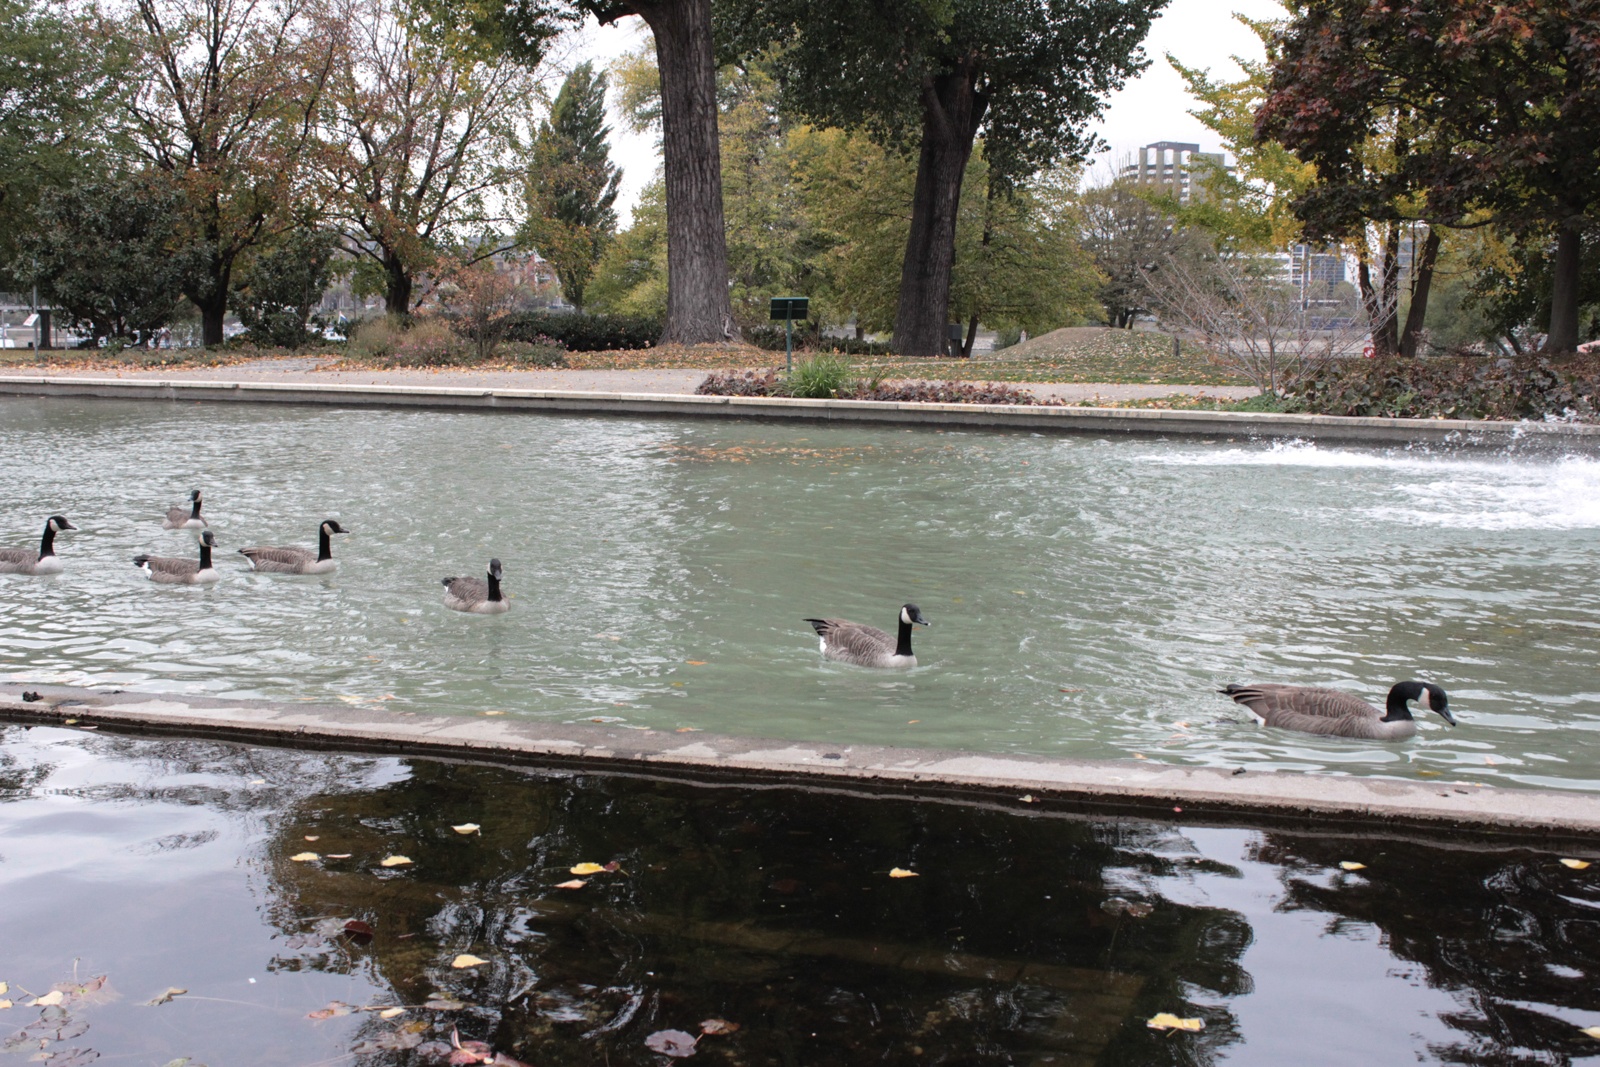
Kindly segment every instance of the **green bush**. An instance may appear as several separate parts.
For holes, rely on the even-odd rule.
[[[851,355],[886,355],[891,353],[891,346],[887,343],[851,338],[818,337],[807,324],[796,323],[793,342],[795,351],[830,351]],[[744,332],[744,338],[748,343],[767,351],[786,351],[785,326],[765,324],[752,327]]]
[[[642,349],[654,346],[665,326],[660,319],[649,316],[574,313],[568,314],[552,314],[544,312],[524,312],[511,315],[505,320],[503,336],[510,341],[540,344],[540,338],[557,341],[568,351],[580,352]]]
[[[520,342],[503,342],[494,349],[494,357],[512,365],[529,367],[561,368],[569,365],[565,353],[557,343],[545,338],[544,343]]]
[[[851,367],[848,361],[836,355],[826,354],[816,356],[796,364],[788,376],[786,384],[788,394],[795,397],[817,399],[829,399],[854,391],[855,383],[851,374]]]
[[[429,318],[413,319],[407,326],[395,317],[385,317],[364,322],[356,331],[346,350],[351,357],[380,366],[395,367],[430,367],[466,365],[474,362],[472,348],[444,320]]]

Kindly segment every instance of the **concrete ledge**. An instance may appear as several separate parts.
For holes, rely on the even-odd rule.
[[[1449,448],[1506,448],[1563,451],[1600,449],[1600,424],[1428,420],[1139,409],[917,403],[404,386],[92,378],[0,375],[0,396],[29,396],[427,408],[637,416],[790,419],[1074,433],[1304,439],[1395,444],[1426,444]]]
[[[0,720],[35,725],[79,725],[120,732],[167,734],[242,742],[394,754],[685,780],[707,784],[772,785],[933,799],[975,800],[1043,814],[1137,817],[1171,823],[1239,824],[1345,834],[1423,831],[1432,840],[1440,832],[1572,843],[1592,854],[1600,852],[1600,796],[1380,779],[1190,768],[1144,762],[1064,760],[939,750],[809,743],[483,717],[428,715],[381,710],[39,686],[40,702],[22,702],[17,685],[0,686]]]

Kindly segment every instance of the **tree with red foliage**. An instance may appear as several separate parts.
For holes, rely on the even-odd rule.
[[[1306,0],[1278,39],[1267,98],[1257,115],[1257,137],[1278,141],[1318,168],[1317,189],[1296,206],[1311,228],[1333,229],[1353,217],[1384,218],[1382,204],[1410,194],[1424,198],[1429,219],[1450,226],[1491,220],[1526,239],[1538,237],[1554,243],[1547,351],[1571,352],[1579,340],[1580,274],[1584,231],[1600,219],[1600,0]],[[1377,174],[1363,155],[1388,122],[1411,130]]]

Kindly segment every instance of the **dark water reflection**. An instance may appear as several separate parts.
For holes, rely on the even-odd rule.
[[[1600,1053],[1579,1028],[1600,1023],[1598,877],[1535,853],[1130,822],[1083,822],[1041,813],[770,790],[712,789],[610,778],[555,777],[448,764],[5,727],[0,729],[0,974],[17,1006],[0,1012],[0,1037],[37,1023],[30,995],[76,980],[59,1011],[81,1034],[8,1041],[16,1062],[46,1051],[67,1067],[71,1048],[99,1051],[108,1062],[212,1064],[423,1063],[453,1031],[531,1064],[661,1064],[648,1035],[722,1017],[741,1029],[700,1040],[694,1062],[733,1064],[1565,1063]],[[1158,1011],[1205,1019],[1203,1033],[1162,1035],[1144,1025]],[[334,1004],[407,1007],[391,1020],[369,1011],[310,1017]],[[620,864],[563,890],[576,863]],[[375,928],[368,945],[341,935],[352,918]],[[1153,905],[1146,917],[1118,914],[1117,900]],[[189,991],[155,1007],[144,1003],[171,986]],[[488,961],[464,970],[450,964],[462,952]],[[104,974],[105,989],[83,992],[82,982]]]

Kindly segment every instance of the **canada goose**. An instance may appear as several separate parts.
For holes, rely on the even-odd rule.
[[[1389,741],[1411,738],[1418,731],[1407,702],[1415,701],[1420,709],[1436,711],[1452,727],[1457,723],[1449,711],[1447,694],[1439,685],[1415,681],[1401,681],[1390,689],[1384,714],[1370,703],[1340,690],[1275,684],[1229,685],[1220,691],[1248,709],[1264,725],[1315,734]]]
[[[324,574],[337,570],[337,562],[332,558],[330,534],[351,532],[332,518],[323,521],[319,528],[319,546],[316,551],[298,546],[278,547],[243,547],[237,551],[247,557],[257,572],[300,574]]]
[[[198,538],[199,546],[199,561],[182,558],[156,557],[144,554],[134,557],[135,565],[146,571],[150,580],[160,583],[177,584],[203,584],[219,581],[220,575],[212,563],[212,550],[217,544],[214,534],[208,530],[203,530]]]
[[[930,626],[916,605],[908,603],[901,608],[897,640],[881,629],[840,619],[806,618],[821,638],[821,652],[829,659],[862,666],[894,668],[917,666],[911,645],[912,625]]]
[[[201,516],[202,496],[200,489],[194,489],[190,495],[191,507],[186,509],[182,506],[175,506],[167,510],[162,528],[171,530],[205,528],[209,523]]]
[[[502,613],[509,610],[509,601],[504,598],[500,588],[502,573],[501,560],[493,557],[489,562],[486,581],[470,577],[448,577],[441,580],[446,589],[444,603],[450,609],[469,613],[488,614]]]
[[[0,573],[10,573],[30,575],[47,575],[60,573],[64,567],[54,552],[53,543],[57,532],[79,529],[62,515],[52,515],[46,522],[38,551],[26,549],[0,548]]]

